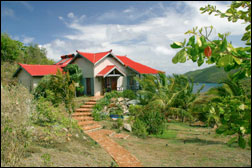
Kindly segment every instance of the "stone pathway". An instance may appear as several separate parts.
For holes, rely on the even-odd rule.
[[[125,149],[113,140],[110,137],[127,139],[129,135],[121,134],[117,134],[113,131],[112,130],[100,129],[103,127],[97,123],[97,122],[93,120],[92,113],[92,108],[101,97],[92,97],[91,99],[79,108],[74,111],[76,112],[72,114],[73,118],[77,119],[78,120],[78,124],[83,128],[84,132],[103,147],[111,156],[116,162],[117,163],[119,167],[142,167],[141,163],[138,159]]]

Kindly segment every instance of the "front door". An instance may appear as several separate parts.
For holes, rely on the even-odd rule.
[[[86,85],[87,95],[91,95],[91,78],[86,78]]]
[[[113,90],[117,90],[117,78],[115,77],[111,77],[111,89]]]

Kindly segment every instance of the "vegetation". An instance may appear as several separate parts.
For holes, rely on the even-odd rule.
[[[65,106],[66,110],[69,114],[70,117],[70,115],[74,109],[73,99],[75,95],[75,87],[73,81],[70,80],[70,76],[68,72],[66,73],[62,73],[59,69],[56,74],[57,75],[50,75],[43,77],[43,78],[38,84],[34,92],[35,98],[40,99],[38,98],[43,97],[48,101],[52,102],[53,105],[57,106],[61,103],[63,102]]]
[[[92,115],[96,121],[100,121],[105,119],[108,118],[108,114],[104,113],[103,111],[104,107],[109,105],[111,103],[111,99],[113,98],[115,99],[121,97],[132,99],[136,98],[136,93],[130,90],[125,90],[122,92],[114,91],[105,93],[105,96],[97,102],[93,109]],[[119,106],[117,109],[118,110],[113,113],[116,114],[120,115],[122,114],[122,110]]]
[[[75,83],[75,86],[76,90],[79,94],[82,93],[83,93],[84,89],[84,87],[81,82],[82,78],[83,75],[81,69],[77,66],[79,65],[73,64],[69,64],[65,67],[64,68],[64,72],[69,72],[70,77],[70,81]]]
[[[230,73],[225,72],[224,68],[222,67],[211,66],[211,67],[206,68],[198,70],[192,71],[190,71],[184,74],[186,76],[190,78],[191,78],[194,83],[219,83],[229,78],[228,77],[228,76]],[[233,72],[234,74],[234,71],[231,71],[231,73]]]
[[[234,1],[228,9],[224,13],[216,9],[216,7],[209,5],[200,9],[203,13],[207,12],[210,14],[215,13],[215,16],[219,16],[222,18],[226,18],[230,21],[235,22],[239,20],[243,21],[247,24],[245,31],[241,40],[245,42],[246,47],[233,47],[232,44],[227,41],[227,36],[231,33],[226,33],[224,34],[218,33],[219,40],[211,40],[209,38],[213,29],[213,26],[205,27],[203,33],[203,28],[198,29],[198,27],[188,31],[184,34],[192,34],[187,43],[185,38],[184,42],[175,42],[170,46],[175,49],[182,48],[173,58],[173,63],[177,63],[179,62],[184,63],[188,59],[198,63],[200,67],[205,61],[207,59],[206,63],[211,64],[215,64],[219,67],[223,67],[225,71],[237,70],[237,72],[230,76],[231,80],[221,89],[226,91],[226,92],[210,102],[208,108],[210,113],[209,117],[214,119],[219,126],[216,132],[222,134],[237,135],[236,138],[231,138],[230,143],[237,140],[240,147],[245,148],[247,142],[247,144],[251,145],[251,97],[244,93],[243,89],[239,84],[240,80],[247,78],[250,78],[250,84],[251,82],[251,2],[245,1]],[[229,91],[226,90],[229,85]],[[245,139],[248,134],[249,138]],[[220,93],[220,88],[218,92]]]
[[[4,33],[1,33],[1,62],[18,62],[26,64],[52,64],[55,62],[54,61],[47,58],[46,55],[46,50],[45,48],[41,48],[36,44],[30,44],[27,46],[25,46],[22,42],[15,40],[11,39],[8,34]]]
[[[30,133],[28,129],[32,123],[29,122],[29,118],[31,114],[36,108],[31,104],[33,98],[32,97],[24,86],[18,84],[15,86],[1,86],[1,144],[1,166],[8,166],[10,167],[15,166],[19,166],[20,161],[24,156],[26,147],[30,144],[31,140]]]

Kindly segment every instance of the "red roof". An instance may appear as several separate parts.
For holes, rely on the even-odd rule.
[[[126,65],[124,66],[127,66],[141,74],[157,74],[158,72],[162,72],[160,71],[159,71],[150,67],[147,66],[134,61],[125,56],[115,56],[119,59]]]
[[[21,64],[19,63],[20,66],[24,69],[32,76],[38,76],[51,75],[55,75],[57,71],[57,69],[60,69],[60,71],[63,71],[60,65],[35,65]]]
[[[104,52],[96,53],[91,53],[81,52],[77,50],[75,51],[82,56],[87,59],[91,62],[95,64],[97,62],[107,55],[107,54],[111,53],[112,50]]]
[[[109,72],[116,66],[114,65],[109,65],[107,66],[101,71],[96,75],[98,76],[104,76]]]
[[[62,60],[61,60],[54,65],[61,65],[63,67],[67,66],[70,61],[74,58],[74,54],[71,54],[67,55],[61,56]]]

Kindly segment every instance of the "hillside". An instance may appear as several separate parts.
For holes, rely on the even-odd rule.
[[[228,77],[228,73],[224,71],[224,68],[219,68],[215,66],[211,66],[213,67],[210,67],[198,70],[192,71],[190,71],[184,74],[185,75],[193,79],[194,82],[205,83],[218,83],[222,81]]]

